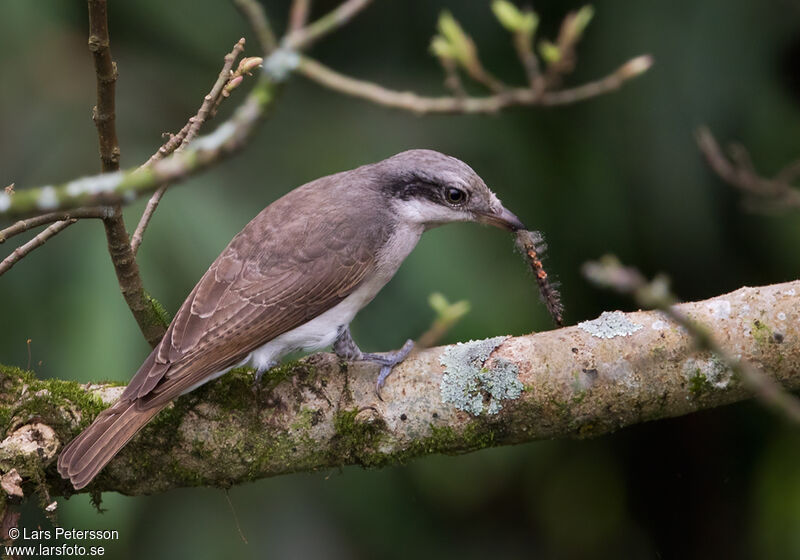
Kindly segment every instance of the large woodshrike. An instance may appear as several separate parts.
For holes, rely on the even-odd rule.
[[[525,229],[519,219],[506,209],[475,172],[460,160],[431,150],[409,150],[379,162],[312,181],[292,191],[263,209],[227,246],[196,285],[178,311],[159,344],[146,359],[117,402],[105,411],[61,452],[57,470],[78,489],[87,485],[141,427],[174,399],[244,363],[254,366],[257,379],[284,355],[296,350],[315,350],[332,344],[337,355],[348,360],[369,360],[381,365],[378,390],[391,369],[407,356],[413,344],[409,341],[398,351],[379,355],[362,353],[350,336],[349,323],[393,276],[427,229],[450,222],[482,222],[510,230]]]

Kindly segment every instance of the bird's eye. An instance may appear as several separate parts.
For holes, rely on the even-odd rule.
[[[459,205],[464,203],[466,199],[466,193],[462,190],[453,187],[449,187],[445,189],[445,197],[448,203],[455,205]]]

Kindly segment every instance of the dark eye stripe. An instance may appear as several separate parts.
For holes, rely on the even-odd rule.
[[[387,190],[394,196],[404,200],[415,199],[427,199],[434,203],[452,206],[461,206],[466,202],[468,197],[466,192],[461,189],[454,187],[448,187],[426,181],[416,180],[405,182],[396,182],[386,186]]]

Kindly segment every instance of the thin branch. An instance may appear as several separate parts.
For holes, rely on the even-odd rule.
[[[145,168],[149,166],[153,163],[160,160],[176,151],[179,146],[183,143],[192,125],[193,120],[193,116],[182,128],[177,134],[164,133],[168,136],[168,140],[161,146],[158,149],[140,168]]]
[[[54,212],[33,217],[25,220],[21,220],[12,225],[0,231],[0,243],[3,243],[12,237],[34,228],[47,224],[60,221],[77,219],[92,218],[105,218],[111,210],[104,207],[92,207],[90,208],[79,208],[63,212]]]
[[[456,64],[462,68],[470,78],[493,92],[498,93],[505,90],[506,86],[486,69],[481,62],[476,44],[450,12],[445,11],[440,14],[437,25],[438,34],[433,37],[430,48],[434,55],[442,61],[446,61]]]
[[[45,242],[59,233],[77,221],[75,218],[57,222],[49,226],[26,243],[18,247],[7,257],[0,263],[0,275],[4,274],[23,258],[38,247],[42,246]]]
[[[176,151],[195,138],[205,120],[216,111],[223,98],[223,89],[232,77],[232,69],[235,62],[244,49],[245,39],[243,38],[237,42],[232,51],[225,56],[223,66],[209,93],[205,97],[197,113],[191,117],[181,130],[176,134],[170,136],[167,142],[162,145],[141,167],[147,167]]]
[[[523,32],[515,32],[513,35],[513,43],[528,80],[530,88],[534,91],[542,91],[545,87],[545,81],[542,77],[538,59],[533,51],[531,35]]]
[[[704,126],[697,129],[695,136],[698,146],[712,169],[721,179],[750,196],[750,202],[765,209],[800,209],[800,190],[790,183],[800,175],[800,161],[792,162],[785,167],[773,178],[766,178],[759,175],[754,168],[747,151],[740,145],[729,146],[730,158],[725,155],[709,129]]]
[[[130,247],[133,254],[136,255],[143,239],[144,232],[149,224],[161,200],[169,186],[168,183],[161,186],[156,190],[148,201],[146,207],[141,216],[133,235],[131,236]]]
[[[22,218],[40,214],[44,206],[50,211],[65,211],[72,208],[130,203],[141,196],[151,193],[165,183],[179,181],[232,155],[244,146],[274,101],[279,86],[262,73],[253,89],[231,117],[209,134],[199,137],[182,151],[171,155],[145,169],[136,168],[76,179],[63,184],[18,190],[12,197],[0,192],[0,218]]]
[[[107,0],[88,0],[90,34],[88,42],[90,50],[93,54],[97,86],[97,104],[92,112],[98,132],[103,173],[117,172],[119,168],[120,153],[115,126],[115,84],[117,77],[117,67],[111,56],[107,16]],[[131,249],[130,242],[119,203],[111,203],[110,210],[102,219],[106,236],[108,249],[123,296],[145,338],[151,346],[156,346],[166,328],[144,291],[137,263]]]
[[[556,57],[548,62],[543,78],[545,88],[551,88],[558,85],[564,76],[572,72],[576,64],[576,48],[585,28],[592,16],[594,10],[590,7],[586,6],[579,10],[568,13],[562,22],[555,45],[554,53],[556,53]]]
[[[321,18],[302,28],[288,33],[281,42],[283,47],[292,50],[301,50],[306,49],[321,38],[346,24],[361,11],[370,4],[372,0],[347,0]]]
[[[306,77],[328,88],[343,94],[362,99],[387,107],[406,110],[416,114],[441,113],[495,113],[506,108],[516,106],[552,106],[569,104],[616,90],[628,80],[639,75],[648,69],[652,63],[652,58],[646,55],[630,60],[611,74],[599,80],[572,88],[555,91],[536,91],[525,88],[510,89],[498,94],[484,97],[425,97],[412,92],[406,92],[391,90],[377,84],[349,77],[338,72],[306,56],[301,56],[297,71]]]
[[[275,50],[277,43],[265,11],[258,0],[233,0],[234,5],[237,7],[243,16],[250,24],[254,32],[262,54],[266,55]]]
[[[293,0],[290,8],[288,30],[291,33],[301,30],[306,24],[308,20],[310,12],[310,0]]]
[[[226,487],[284,473],[321,470],[351,464],[375,467],[403,463],[416,456],[438,453],[456,454],[492,446],[556,438],[584,438],[608,433],[642,422],[692,413],[753,397],[753,392],[721,364],[711,352],[698,349],[692,336],[656,311],[615,314],[576,326],[519,337],[505,337],[421,351],[399,366],[388,380],[380,402],[373,391],[377,367],[366,363],[343,363],[331,354],[319,354],[266,373],[260,391],[252,392],[252,374],[236,370],[177,400],[127,445],[86,491],[114,491],[130,494],[151,494],[186,486]],[[16,468],[25,480],[43,480],[54,496],[72,491],[51,466],[60,447],[82,429],[99,410],[97,395],[110,404],[124,387],[84,386],[60,380],[39,380],[18,370],[0,367],[0,430],[11,435],[0,446],[4,470]],[[800,386],[800,281],[743,289],[708,300],[677,305],[683,314],[713,330],[715,339],[724,340],[729,352],[758,367],[790,391]],[[40,447],[16,445],[33,431]],[[483,388],[470,393],[470,381]],[[484,400],[496,406],[487,411]]]
[[[456,98],[463,98],[468,95],[464,87],[458,72],[458,68],[456,63],[453,59],[445,57],[438,57],[444,71],[445,75],[444,85],[451,91]]]
[[[116,63],[112,60],[107,20],[107,5],[106,0],[88,0],[89,20],[90,33],[88,41],[89,49],[93,55],[97,88],[97,104],[93,110],[93,117],[98,133],[102,166],[104,172],[119,170],[120,152],[115,125],[115,84],[118,76]]]
[[[225,96],[225,88],[234,77],[232,70],[235,63],[240,54],[244,51],[245,39],[241,38],[236,44],[231,52],[224,57],[224,64],[215,82],[195,115],[191,117],[178,134],[171,136],[167,143],[160,147],[142,167],[146,167],[175,151],[180,151],[197,136],[201,127],[208,118],[214,114]],[[131,239],[131,251],[136,254],[143,238],[144,233],[161,199],[170,185],[164,184],[156,190],[149,200]],[[261,59],[257,58],[257,63],[261,64]]]
[[[649,283],[636,268],[622,266],[615,257],[605,257],[599,261],[587,263],[584,267],[584,274],[595,283],[633,297],[640,306],[660,311],[675,323],[687,331],[699,349],[711,352],[764,403],[794,422],[800,423],[800,400],[789,393],[764,371],[760,370],[744,360],[735,358],[730,352],[721,346],[710,328],[690,318],[689,314],[676,305],[677,298],[670,292],[667,280],[662,275]],[[768,343],[782,343],[786,335],[782,331],[774,332],[763,324],[761,318],[756,318],[751,325],[747,325],[749,331],[757,330],[761,335],[765,335],[764,329],[770,332]],[[720,309],[719,313],[725,313],[725,306],[713,308]],[[753,334],[755,339],[760,335]]]
[[[123,221],[107,219],[103,221],[106,227],[107,247],[114,265],[115,271],[121,292],[145,339],[151,347],[155,347],[165,332],[168,325],[163,322],[163,318],[146,294],[144,290],[137,261],[131,250],[129,237]],[[116,206],[117,215],[121,215],[121,208]]]

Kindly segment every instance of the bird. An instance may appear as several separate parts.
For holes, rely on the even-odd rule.
[[[165,333],[114,404],[99,414],[92,424],[64,447],[57,462],[58,472],[78,490],[87,485],[146,423],[173,400],[245,363],[255,368],[255,383],[286,354],[299,350],[311,351],[329,347],[343,360],[373,362],[381,366],[375,388],[378,392],[393,368],[408,355],[414,344],[410,340],[399,350],[381,354],[363,353],[352,339],[349,326],[358,311],[368,304],[391,279],[427,229],[453,222],[479,222],[515,232],[526,227],[505,207],[474,170],[459,159],[432,150],[413,149],[374,163],[317,179],[296,188],[266,207],[232,239],[198,282],[174,316]]]

